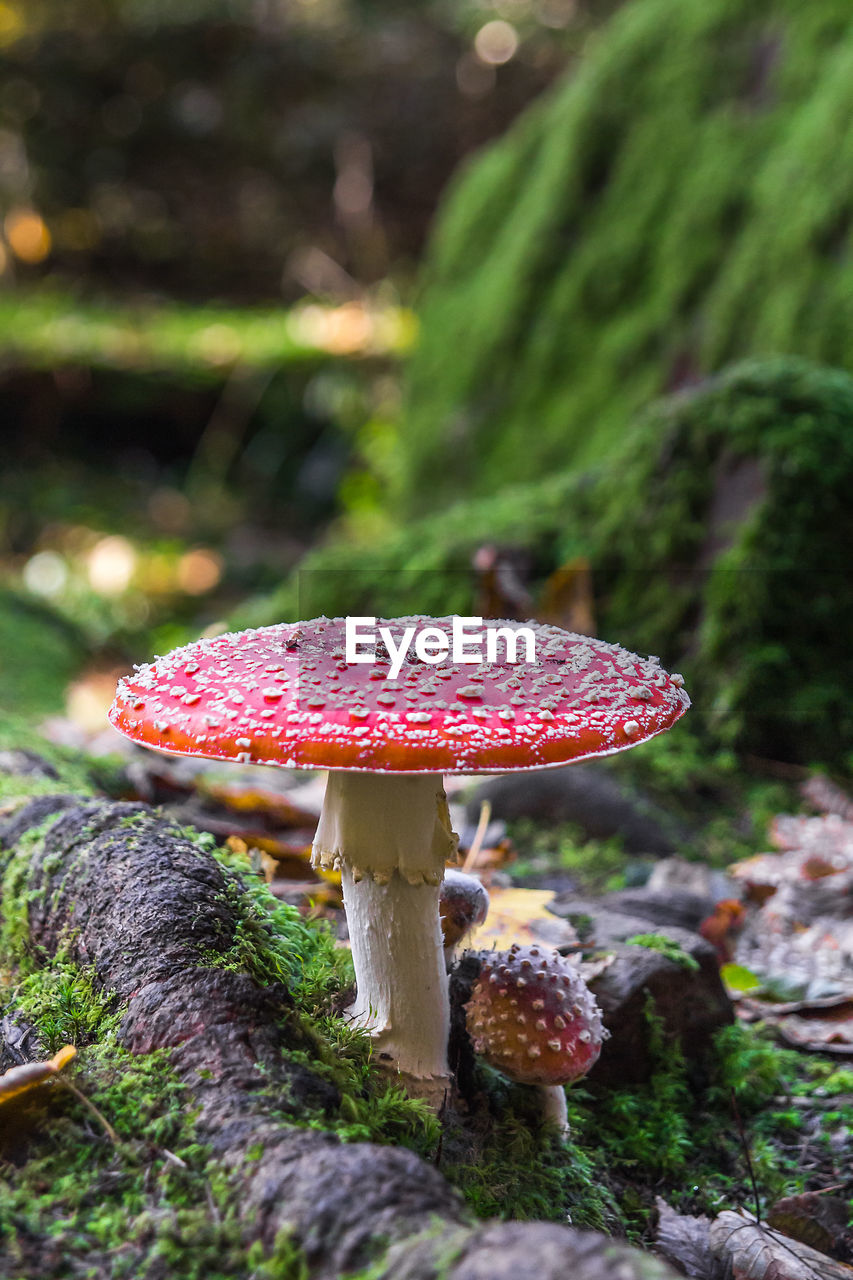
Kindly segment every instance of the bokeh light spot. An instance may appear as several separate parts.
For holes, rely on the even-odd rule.
[[[93,590],[99,594],[109,596],[122,594],[128,587],[133,577],[137,562],[136,553],[131,543],[125,538],[119,535],[110,535],[99,540],[87,557],[87,571],[90,584]]]
[[[11,45],[25,32],[25,24],[23,16],[16,6],[0,2],[0,47]]]
[[[221,557],[215,552],[206,548],[196,548],[184,554],[178,563],[178,583],[183,591],[191,595],[200,595],[213,589],[220,582],[223,567]]]
[[[44,221],[35,210],[24,208],[18,208],[10,211],[5,220],[4,227],[7,240],[15,256],[24,263],[37,264],[43,261],[49,255],[51,247],[51,238],[50,233]]]
[[[208,326],[199,333],[193,343],[193,348],[203,360],[212,365],[230,364],[238,359],[242,353],[242,343],[239,335],[233,327],[223,323],[215,323]]]
[[[501,19],[497,19],[487,23],[477,32],[474,42],[475,51],[483,63],[496,66],[506,64],[513,58],[519,47],[518,33],[513,25]]]
[[[496,74],[494,66],[485,63],[473,53],[466,53],[458,61],[456,67],[456,82],[460,93],[467,98],[476,99],[484,97],[494,90],[496,82]]]
[[[54,551],[43,551],[35,554],[27,562],[23,571],[23,579],[26,587],[35,594],[52,597],[61,593],[68,580],[68,567],[63,557]]]

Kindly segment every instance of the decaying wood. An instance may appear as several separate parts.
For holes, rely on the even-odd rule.
[[[282,1228],[290,1231],[305,1253],[313,1278],[328,1280],[362,1268],[388,1246],[387,1277],[426,1280],[441,1272],[451,1280],[536,1274],[538,1280],[566,1276],[666,1277],[674,1274],[656,1260],[598,1237],[550,1224],[473,1225],[461,1200],[436,1169],[406,1150],[363,1143],[343,1144],[332,1134],[288,1126],[279,1116],[337,1104],[334,1087],[285,1057],[300,1031],[286,1015],[293,1002],[283,985],[261,986],[248,975],[210,966],[210,954],[228,949],[240,918],[226,870],[177,829],[145,806],[57,795],[33,800],[0,821],[0,850],[12,851],[21,838],[53,816],[32,858],[27,885],[31,941],[53,955],[61,943],[74,961],[92,968],[101,984],[127,1005],[121,1037],[133,1053],[170,1047],[175,1069],[192,1090],[200,1135],[227,1167],[240,1170],[242,1215],[248,1239],[271,1245]],[[261,1159],[245,1162],[246,1150],[261,1146]],[[457,1260],[447,1269],[448,1247]]]

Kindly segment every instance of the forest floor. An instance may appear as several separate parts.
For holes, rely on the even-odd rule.
[[[379,1265],[388,1242],[413,1235],[409,1213],[420,1174],[383,1202],[383,1228],[355,1226],[330,1186],[322,1247],[317,1242],[316,1202],[293,1176],[292,1134],[332,1135],[354,1153],[350,1175],[324,1144],[299,1151],[307,1176],[373,1185],[394,1150],[426,1162],[429,1208],[445,1241],[476,1220],[570,1223],[661,1251],[676,1262],[699,1257],[709,1278],[735,1248],[754,1246],[732,1212],[760,1214],[765,1276],[780,1248],[828,1249],[845,1275],[853,1085],[849,1051],[849,1000],[821,995],[806,965],[798,993],[755,975],[762,939],[758,907],[743,931],[718,929],[717,947],[753,936],[752,968],[729,969],[737,1017],[722,1018],[700,1054],[672,1037],[671,1008],[643,1007],[645,1067],[638,1077],[595,1073],[569,1091],[571,1137],[566,1144],[539,1125],[533,1092],[467,1057],[441,1121],[403,1095],[371,1062],[369,1044],[339,1018],[351,974],[334,884],[310,884],[299,822],[315,802],[320,785],[277,776],[278,829],[270,835],[271,796],[243,775],[226,795],[200,773],[188,779],[161,761],[95,757],[46,743],[16,721],[2,725],[3,811],[2,1068],[48,1060],[70,1044],[78,1051],[72,1066],[2,1107],[4,1154],[0,1215],[10,1276],[63,1274],[69,1258],[99,1274],[243,1276],[250,1255],[256,1276],[343,1275]],[[588,933],[583,958],[594,965],[610,949],[657,965],[682,1010],[695,1000],[697,960],[668,923],[633,924],[629,946],[604,935],[600,905],[629,917],[652,899],[649,871],[679,862],[713,876],[723,874],[722,845],[741,855],[766,847],[736,806],[695,835],[705,855],[652,860],[624,852],[617,839],[583,839],[573,823],[517,818],[496,827],[480,851],[503,916],[474,946],[500,945],[508,930],[529,941],[547,923]],[[738,802],[779,800],[779,784],[766,782]],[[779,1246],[767,1223],[791,1231],[806,1243]],[[247,1083],[244,1044],[264,1080]],[[550,876],[557,889],[547,912],[541,886]],[[295,806],[290,828],[280,820],[285,800]],[[252,842],[262,819],[269,839]],[[826,869],[806,884],[827,885]],[[255,1221],[247,1239],[246,1202]],[[55,1086],[65,1076],[76,1091]]]

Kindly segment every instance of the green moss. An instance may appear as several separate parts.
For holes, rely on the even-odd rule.
[[[225,891],[230,907],[239,916],[235,934],[218,953],[205,953],[201,961],[220,967],[250,974],[260,985],[284,983],[295,1000],[300,1047],[293,1048],[289,1056],[338,1088],[342,1099],[336,1115],[303,1113],[299,1123],[335,1131],[344,1141],[368,1141],[405,1145],[429,1158],[438,1145],[439,1127],[434,1115],[424,1103],[408,1098],[404,1091],[371,1065],[372,1045],[369,1036],[328,1012],[332,1000],[355,981],[349,951],[338,947],[327,923],[306,921],[295,907],[278,902],[260,877],[250,872],[241,856],[216,848],[213,838],[190,830],[182,832],[211,853],[229,875]]]
[[[478,1217],[511,1220],[571,1221],[575,1226],[620,1233],[624,1218],[608,1177],[602,1180],[602,1164],[586,1137],[575,1136],[578,1113],[570,1107],[573,1136],[569,1145],[540,1128],[536,1097],[530,1090],[507,1089],[504,1084],[491,1082],[493,1104],[500,1117],[499,1123],[482,1126],[462,1143],[462,1153],[456,1151],[451,1137],[449,1156],[441,1164],[442,1171],[461,1192]]]
[[[446,1128],[441,1167],[479,1215],[509,1219],[533,1217],[554,1220],[642,1239],[648,1230],[657,1194],[685,1212],[713,1214],[751,1201],[751,1185],[740,1133],[731,1106],[731,1088],[735,1089],[764,1208],[781,1195],[799,1193],[810,1183],[798,1157],[805,1131],[812,1132],[818,1158],[823,1151],[827,1170],[837,1168],[838,1153],[831,1154],[825,1111],[809,1111],[810,1101],[841,1085],[835,1065],[780,1049],[759,1028],[737,1025],[720,1031],[702,1073],[688,1067],[678,1046],[665,1039],[651,1002],[647,1012],[653,1068],[648,1082],[611,1090],[586,1080],[566,1091],[571,1131],[568,1143],[561,1143],[539,1127],[536,1091],[509,1083],[489,1068],[480,1067],[478,1079],[489,1106],[461,1133]],[[847,1106],[839,1123],[850,1123],[853,1107]]]
[[[546,873],[569,873],[583,891],[592,892],[612,891],[625,887],[630,858],[625,852],[620,838],[600,839],[587,838],[579,827],[571,823],[540,822],[530,819],[517,819],[508,824],[508,834],[519,857],[510,865],[513,877],[520,880]]]
[[[86,971],[72,965],[62,953],[52,958],[32,949],[27,928],[28,870],[44,830],[39,828],[7,852],[3,897],[5,910],[0,961],[12,983],[2,994],[2,1006],[26,1016],[49,1053],[69,1042],[79,1047],[72,1078],[118,1133],[117,1147],[93,1132],[92,1114],[58,1085],[50,1089],[48,1113],[34,1118],[27,1164],[13,1171],[0,1163],[0,1230],[13,1274],[29,1274],[28,1246],[49,1239],[61,1258],[86,1259],[106,1250],[115,1277],[159,1274],[158,1267],[196,1280],[245,1276],[248,1256],[242,1237],[239,1174],[227,1175],[196,1136],[191,1095],[172,1070],[168,1051],[134,1057],[116,1039],[125,1008]],[[286,1123],[333,1129],[345,1140],[402,1141],[417,1149],[435,1149],[437,1120],[370,1067],[370,1041],[327,1012],[327,1001],[348,976],[326,928],[306,924],[296,911],[278,904],[266,887],[237,872],[232,855],[217,852],[227,874],[226,894],[241,918],[236,933],[209,962],[251,974],[261,984],[285,981],[295,999],[292,1058],[335,1083],[343,1094],[337,1115],[305,1112],[295,1118],[280,1085],[262,1091],[268,1113]],[[306,1266],[302,1252],[283,1234],[268,1257],[255,1245],[250,1252],[255,1275],[273,1280],[301,1280]],[[200,846],[210,847],[210,838],[189,832]]]
[[[772,758],[844,760],[853,729],[850,707],[843,693],[853,680],[853,656],[842,638],[853,625],[853,580],[844,572],[839,551],[853,539],[853,516],[847,496],[853,471],[853,379],[793,360],[740,365],[698,391],[655,406],[640,420],[621,457],[619,504],[603,505],[596,538],[602,612],[609,631],[636,647],[659,653],[669,661],[682,657],[698,700],[699,717],[718,743]],[[739,523],[722,511],[739,485],[745,493]]]
[[[533,479],[572,462],[606,457],[617,444],[632,414],[653,396],[744,355],[792,353],[853,369],[849,241],[853,202],[847,176],[853,145],[842,124],[853,106],[853,42],[845,0],[712,0],[697,6],[674,0],[639,0],[623,6],[589,43],[568,77],[526,111],[505,136],[463,169],[444,201],[425,270],[420,343],[411,362],[406,412],[389,502],[409,514],[431,510],[462,494],[484,495],[511,479]]]
[[[30,973],[20,981],[12,995],[15,1008],[37,1027],[41,1039],[51,1056],[66,1044],[81,1045],[96,1043],[103,1034],[116,1032],[120,1018],[114,998],[97,985],[92,974],[56,957],[49,968]]]
[[[288,1123],[333,1130],[344,1140],[402,1143],[438,1164],[477,1215],[548,1219],[638,1236],[646,1227],[656,1193],[691,1211],[717,1210],[743,1201],[748,1183],[738,1133],[729,1112],[732,1086],[747,1122],[762,1196],[802,1189],[807,1178],[793,1156],[792,1137],[809,1123],[797,1108],[778,1098],[839,1095],[839,1125],[853,1118],[845,1106],[846,1074],[834,1062],[818,1068],[782,1051],[750,1027],[729,1028],[719,1036],[706,1079],[693,1078],[676,1048],[666,1042],[650,1009],[654,1071],[647,1084],[611,1091],[587,1083],[568,1092],[572,1139],[565,1145],[539,1126],[536,1091],[512,1084],[485,1067],[480,1068],[481,1109],[469,1118],[453,1117],[443,1126],[372,1067],[370,1040],[330,1013],[328,1002],[350,982],[351,972],[327,932],[281,904],[235,855],[213,849],[211,837],[175,829],[218,860],[225,871],[228,906],[238,914],[238,927],[202,962],[247,973],[263,984],[285,981],[296,1000],[287,1018],[288,1058],[334,1084],[342,1096],[326,1113],[291,1109],[286,1087],[270,1081],[258,1097],[267,1115]],[[54,1087],[26,1163],[12,1172],[0,1164],[0,1220],[19,1274],[26,1274],[28,1241],[52,1239],[63,1257],[89,1258],[108,1250],[116,1277],[145,1275],[159,1267],[200,1280],[243,1276],[249,1263],[240,1225],[240,1174],[226,1175],[195,1133],[192,1097],[172,1070],[168,1052],[133,1057],[117,1043],[123,1008],[87,971],[31,951],[23,915],[4,937],[5,1007],[17,1009],[32,1021],[47,1050],[71,1042],[79,1047],[72,1078],[120,1134],[113,1148],[80,1102]],[[268,1258],[255,1246],[248,1256],[260,1277],[301,1280],[305,1259],[285,1235]],[[41,833],[7,857],[5,902],[27,896],[27,867]]]
[[[616,1167],[623,1170],[641,1169],[644,1178],[653,1175],[677,1176],[683,1171],[698,1147],[691,1129],[690,1116],[695,1106],[695,1098],[688,1082],[686,1063],[679,1045],[665,1036],[662,1023],[656,1014],[653,998],[649,995],[646,1006],[649,1052],[653,1067],[649,1082],[628,1089],[610,1091],[596,1097],[595,1114],[601,1129],[601,1145]]]
[[[18,842],[14,856],[4,858],[4,851],[0,847],[0,869],[2,873],[0,884],[0,964],[17,965],[27,973],[38,965],[37,950],[29,939],[29,907],[31,902],[43,895],[43,888],[29,885],[30,861],[40,844],[45,830],[53,820],[52,815],[38,826],[25,833]]]
[[[119,1140],[113,1145],[93,1120],[91,1111],[57,1082],[30,1107],[12,1113],[12,1152],[0,1150],[0,1225],[8,1274],[31,1274],[33,1241],[41,1241],[38,1257],[40,1274],[57,1276],[67,1260],[109,1252],[111,1273],[117,1277],[147,1276],[158,1258],[172,1259],[189,1278],[241,1276],[244,1251],[240,1243],[239,1218],[227,1180],[195,1137],[192,1106],[187,1090],[174,1074],[167,1050],[134,1057],[117,1042],[122,1010],[91,976],[59,957],[47,967],[28,974],[2,993],[3,1005],[24,1014],[49,1052],[68,1042],[78,1046],[78,1057],[66,1073],[111,1124]],[[27,1162],[15,1168],[2,1164],[3,1154],[19,1156],[22,1146],[29,1146]]]
[[[0,803],[26,800],[35,796],[65,792],[88,795],[94,793],[93,763],[82,753],[55,745],[44,738],[34,726],[34,717],[23,714],[11,714],[4,709],[0,715],[0,753],[26,751],[33,753],[53,771],[53,775],[41,771],[13,773],[0,768]]]
[[[791,1050],[783,1050],[760,1030],[754,1031],[736,1023],[717,1032],[715,1043],[714,1072],[709,1095],[711,1102],[723,1106],[727,1105],[733,1091],[739,1108],[748,1114],[757,1112],[776,1096],[786,1094],[799,1076],[803,1061]]]
[[[245,859],[223,848],[218,848],[213,837],[188,829],[182,833],[211,854],[228,873],[225,892],[229,905],[238,915],[238,929],[223,951],[204,958],[217,966],[248,973],[261,985],[280,982],[287,986],[299,1006],[311,1015],[319,1013],[337,993],[353,981],[350,953],[335,946],[335,940],[327,923],[307,921],[294,906],[278,902],[261,877],[249,871]]]
[[[196,382],[222,382],[223,373],[238,361],[242,367],[260,368],[329,361],[329,354],[308,338],[300,339],[298,315],[278,309],[183,305],[176,302],[129,306],[114,302],[106,304],[83,300],[68,293],[42,287],[35,293],[17,289],[0,297],[0,328],[4,357],[35,367],[55,368],[58,361],[109,369],[189,373]],[[386,310],[390,351],[403,350],[411,340],[412,320],[404,311]]]
[[[31,720],[62,709],[67,684],[83,665],[85,653],[82,637],[65,621],[46,605],[0,587],[0,705],[6,713],[16,713]]]
[[[639,946],[653,950],[663,955],[668,959],[686,969],[693,971],[698,971],[700,966],[698,962],[690,953],[686,952],[678,942],[664,935],[653,933],[643,933],[634,935],[626,939],[626,944]]]
[[[843,562],[844,549],[853,544],[853,377],[791,359],[746,362],[687,393],[661,401],[636,418],[608,464],[586,473],[569,470],[428,516],[367,545],[342,538],[308,556],[296,577],[274,598],[244,611],[236,621],[251,624],[313,614],[476,613],[477,590],[471,565],[474,551],[485,544],[520,548],[528,555],[533,596],[550,573],[576,556],[585,555],[592,567],[599,635],[639,651],[657,653],[670,669],[682,669],[697,704],[690,718],[715,751],[730,749],[772,759],[846,763],[853,734],[853,710],[845,691],[853,685],[853,652],[846,639],[853,629],[853,581]]]

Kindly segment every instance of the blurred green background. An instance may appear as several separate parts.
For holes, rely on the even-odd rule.
[[[843,0],[423,0],[85,0],[0,0],[0,399],[4,452],[0,489],[0,700],[6,709],[69,712],[95,727],[117,669],[207,629],[296,618],[305,599],[327,612],[424,610],[539,616],[655,652],[685,671],[697,706],[693,733],[715,751],[792,764],[851,768],[853,661],[853,258],[853,21]]]

